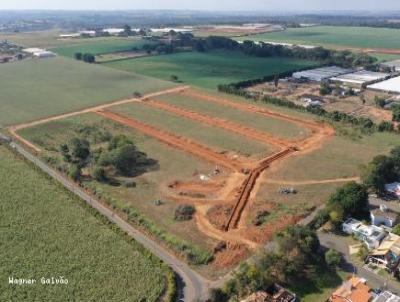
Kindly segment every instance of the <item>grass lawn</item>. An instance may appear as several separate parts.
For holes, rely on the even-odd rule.
[[[0,182],[1,186],[0,203],[0,258],[2,259],[0,269],[0,301],[158,301],[165,287],[165,268],[161,267],[157,259],[150,257],[140,245],[128,239],[85,205],[78,199],[52,180],[3,147],[0,147]],[[68,280],[68,285],[42,285],[40,281],[41,277],[49,278],[62,276]],[[38,279],[35,285],[13,286],[8,283],[9,277]]]
[[[175,75],[184,83],[205,88],[214,89],[220,84],[226,84],[274,74],[315,65],[315,62],[285,58],[264,58],[247,56],[239,52],[223,51],[214,51],[206,53],[194,52],[175,53],[177,54],[155,56],[138,58],[116,62],[105,63],[105,65],[114,68],[129,71],[162,79],[169,80],[171,75]]]
[[[174,220],[174,212],[177,204],[166,199],[163,188],[174,181],[193,180],[199,180],[194,176],[195,172],[206,174],[213,170],[214,166],[188,154],[165,145],[132,129],[103,118],[94,114],[83,115],[52,122],[19,131],[22,136],[41,147],[43,151],[42,156],[55,158],[56,166],[62,163],[61,157],[58,151],[60,145],[79,135],[76,130],[81,126],[88,126],[107,130],[114,135],[124,134],[131,138],[140,151],[144,152],[151,158],[157,161],[159,167],[133,178],[121,179],[125,180],[131,180],[136,183],[136,187],[131,188],[123,186],[113,186],[92,181],[88,184],[97,188],[109,194],[120,201],[123,206],[131,206],[155,223],[158,227],[179,238],[207,249],[215,245],[214,241],[199,231],[194,221],[178,222]],[[164,200],[163,206],[155,206],[154,201],[158,199]]]
[[[361,138],[353,139],[347,136],[336,136],[330,139],[319,149],[311,153],[300,156],[294,156],[287,159],[269,173],[268,174],[270,178],[282,180],[318,180],[360,176],[361,170],[361,166],[371,161],[374,156],[388,152],[395,146],[400,145],[400,136],[396,134],[384,133],[377,133],[370,135],[365,135]]]
[[[284,31],[254,35],[238,38],[238,40],[270,41],[279,42],[285,42],[297,44],[346,47],[365,48],[382,48],[395,49],[400,48],[400,30],[398,29],[359,27],[333,26],[312,26],[314,27],[298,28],[290,28]]]
[[[302,281],[297,282],[288,288],[293,291],[302,302],[319,302],[326,301],[334,290],[341,285],[344,280],[350,275],[346,272],[339,269],[335,272],[331,271],[326,268],[322,267],[318,267],[312,272],[310,272],[309,276]]]
[[[274,118],[266,117],[256,113],[244,112],[240,110],[226,106],[214,103],[212,104],[206,101],[194,97],[177,94],[169,94],[158,97],[157,99],[176,106],[211,116],[224,119],[241,124],[285,139],[298,139],[306,137],[309,135],[309,131],[305,128],[300,128],[299,126]],[[221,95],[222,98],[231,99],[231,95]]]
[[[134,103],[112,107],[112,111],[128,116],[161,129],[172,133],[176,135],[188,138],[221,152],[225,151],[238,153],[244,156],[256,156],[257,159],[273,153],[277,150],[275,148],[234,133],[220,128],[209,126],[200,122],[194,121],[187,118],[180,117],[170,113],[138,103]]]
[[[111,38],[113,39],[101,40],[96,40],[87,43],[74,45],[67,45],[58,47],[51,50],[62,56],[73,58],[75,53],[79,52],[84,53],[90,53],[96,55],[115,52],[130,51],[135,47],[139,49],[145,44],[150,42],[142,39],[136,38]]]
[[[0,90],[2,95],[0,101],[0,125],[5,125],[21,123],[73,111],[132,96],[135,91],[147,93],[173,87],[173,83],[103,67],[98,65],[88,64],[65,58],[58,57],[49,59],[33,60],[0,65]]]

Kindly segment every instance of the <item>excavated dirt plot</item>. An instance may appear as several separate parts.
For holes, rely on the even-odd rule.
[[[307,121],[263,108],[209,95],[185,86],[154,93],[141,98],[125,100],[90,108],[76,112],[49,118],[26,124],[9,127],[10,132],[36,151],[40,151],[37,147],[18,136],[17,130],[83,113],[94,112],[106,118],[136,129],[172,147],[194,155],[216,165],[214,173],[207,181],[189,182],[176,182],[168,184],[163,184],[161,190],[166,192],[169,198],[179,203],[191,203],[197,208],[195,217],[198,228],[207,235],[215,239],[226,242],[225,248],[215,252],[216,265],[226,266],[246,256],[247,249],[254,249],[267,240],[277,231],[289,224],[296,223],[301,217],[280,217],[277,222],[266,230],[247,225],[244,221],[251,210],[249,203],[256,194],[259,186],[258,179],[261,174],[273,164],[277,163],[288,157],[313,151],[321,146],[322,142],[334,134],[333,129],[324,124]],[[176,135],[128,117],[106,110],[114,106],[130,102],[141,102],[146,105],[155,108],[160,109],[178,116],[230,131],[234,133],[275,147],[277,152],[273,155],[257,161],[221,153],[190,139]],[[227,120],[209,116],[155,100],[161,94],[176,93],[193,97],[197,100],[231,107],[240,111],[254,113],[296,124],[309,130],[310,136],[304,139],[285,140],[268,133]]]
[[[308,129],[311,135],[305,139],[285,140],[272,135],[234,122],[185,109],[177,106],[164,103],[151,98],[142,99],[143,104],[150,107],[159,109],[181,117],[191,119],[215,127],[221,128],[254,140],[267,144],[275,146],[278,150],[275,154],[256,162],[252,162],[245,158],[231,158],[197,142],[167,132],[125,116],[104,110],[96,111],[100,115],[136,129],[173,147],[192,154],[226,169],[224,172],[225,176],[218,181],[204,182],[178,183],[170,184],[166,190],[173,201],[191,203],[197,208],[196,219],[199,229],[209,236],[219,240],[229,242],[228,246],[235,246],[235,251],[238,251],[237,245],[253,249],[264,240],[269,238],[271,234],[259,234],[259,230],[254,229],[246,235],[246,224],[240,222],[247,214],[249,201],[256,190],[255,186],[260,175],[264,171],[273,163],[281,161],[287,157],[311,151],[319,148],[323,141],[334,134],[334,130],[324,124],[308,121],[252,105],[235,102],[228,99],[212,96],[196,90],[188,89],[182,89],[178,93],[192,97],[200,101],[209,102],[231,107],[241,111],[259,114],[292,123]],[[292,217],[282,217],[271,230],[272,232],[298,220]]]

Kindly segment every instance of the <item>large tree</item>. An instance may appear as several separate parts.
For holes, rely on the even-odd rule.
[[[351,182],[346,184],[340,188],[331,196],[329,200],[328,205],[334,208],[338,206],[343,210],[344,216],[351,215],[360,215],[364,213],[368,208],[368,193],[366,188],[364,185],[358,184],[355,182]]]

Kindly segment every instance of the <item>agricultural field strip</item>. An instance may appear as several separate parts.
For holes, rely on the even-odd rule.
[[[287,140],[279,139],[272,135],[246,126],[223,119],[210,116],[189,110],[176,106],[159,101],[155,100],[145,100],[143,103],[151,107],[154,107],[174,114],[180,116],[197,121],[207,124],[211,126],[218,127],[252,139],[257,140],[266,144],[271,144],[276,146],[280,148],[285,148],[291,145]]]
[[[110,107],[115,106],[121,105],[133,102],[137,102],[143,100],[147,98],[151,98],[166,94],[178,92],[183,90],[188,89],[188,86],[181,86],[177,87],[152,93],[151,93],[142,97],[132,98],[117,101],[106,104],[88,108],[82,110],[64,114],[42,119],[33,122],[10,126],[7,129],[14,137],[37,152],[42,151],[37,146],[20,136],[17,132],[19,130],[28,128],[49,122],[87,113],[94,112],[99,110],[103,110]]]

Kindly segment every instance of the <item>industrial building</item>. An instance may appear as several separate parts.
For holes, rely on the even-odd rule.
[[[396,72],[400,71],[400,60],[393,60],[395,61],[384,62],[379,65],[384,68],[388,68],[392,71],[396,71]]]
[[[368,89],[385,92],[390,93],[400,93],[400,77],[395,77],[387,80],[367,86]]]
[[[293,73],[292,77],[295,79],[300,80],[312,81],[319,82],[330,79],[330,78],[335,77],[353,72],[354,71],[350,69],[346,69],[339,67],[335,66],[331,66],[329,67],[325,67],[297,72]]]
[[[57,56],[53,52],[45,50],[46,49],[34,48],[25,48],[27,49],[23,49],[22,51],[31,55],[34,57],[39,58],[47,58]]]
[[[345,74],[338,76],[330,78],[330,81],[334,83],[339,83],[347,86],[359,88],[365,87],[365,85],[367,85],[380,81],[382,81],[390,77],[390,75],[386,73],[368,71],[366,70],[360,70],[362,71],[358,71],[351,73]]]

